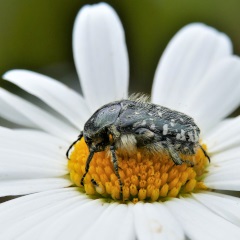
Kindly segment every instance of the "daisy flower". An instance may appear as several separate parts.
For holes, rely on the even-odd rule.
[[[76,18],[73,34],[73,49],[76,68],[79,75],[83,96],[59,82],[43,75],[25,70],[13,70],[6,73],[3,78],[18,86],[46,104],[48,108],[42,108],[1,88],[0,93],[0,113],[5,119],[23,127],[14,129],[0,128],[0,179],[0,196],[13,196],[26,195],[9,201],[0,205],[0,225],[1,239],[167,239],[240,239],[240,199],[229,195],[230,191],[240,191],[240,117],[224,120],[224,118],[240,105],[240,62],[238,57],[232,55],[232,47],[229,38],[224,34],[202,24],[190,24],[179,31],[169,43],[159,62],[154,79],[151,102],[183,112],[194,118],[201,131],[201,144],[210,156],[211,163],[200,149],[191,159],[195,163],[193,167],[186,164],[175,166],[165,153],[149,156],[140,150],[130,156],[119,153],[119,172],[123,185],[123,201],[119,199],[120,194],[119,185],[109,157],[105,152],[95,153],[83,188],[80,184],[80,180],[84,173],[88,150],[83,139],[75,144],[68,160],[65,155],[69,146],[77,137],[84,124],[96,109],[107,103],[127,97],[129,72],[128,59],[123,29],[118,17],[112,8],[106,4],[102,3],[91,6],[84,6]]]

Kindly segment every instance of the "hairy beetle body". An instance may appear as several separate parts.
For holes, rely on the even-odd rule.
[[[185,161],[180,158],[179,154],[191,155],[195,154],[197,150],[200,146],[207,158],[209,158],[207,154],[199,143],[199,138],[200,130],[192,118],[183,113],[158,105],[137,99],[135,100],[123,100],[110,103],[103,106],[94,113],[85,124],[84,128],[79,137],[69,148],[67,152],[67,157],[72,146],[83,137],[89,148],[90,153],[86,163],[86,171],[81,180],[82,186],[84,183],[84,179],[88,171],[91,160],[95,152],[103,151],[109,147],[115,172],[118,178],[121,190],[122,192],[122,183],[118,171],[118,165],[115,150],[122,149],[130,152],[134,151],[138,148],[143,148],[150,152],[159,152],[163,150],[168,152],[173,161],[176,165],[180,165],[185,162],[193,165],[192,162]]]
[[[148,148],[157,151],[161,147],[166,148],[171,143],[174,149],[184,154],[190,155],[195,153],[196,148],[199,144],[199,137],[200,131],[192,118],[182,113],[154,104],[129,100],[123,100],[116,102],[110,103],[104,106],[94,113],[90,119],[86,123],[84,127],[84,137],[87,139],[93,139],[97,136],[101,136],[108,139],[108,135],[110,133],[114,136],[115,144],[118,148],[128,145],[127,148],[135,144],[137,148]],[[106,134],[107,136],[102,136]]]

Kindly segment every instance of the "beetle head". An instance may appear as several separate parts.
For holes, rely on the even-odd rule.
[[[103,151],[104,151],[109,144],[110,143],[108,134],[106,129],[102,129],[102,130],[96,133],[93,133],[91,134],[85,131],[83,133],[84,139],[86,143],[87,144],[90,151],[98,152]]]
[[[108,130],[109,126],[113,125],[117,119],[120,111],[121,110],[121,106],[118,101],[113,103],[110,103],[105,105],[96,111],[88,120],[85,124],[84,127],[83,134],[85,141],[88,146],[90,151],[91,150],[97,152],[105,150],[106,147],[109,146],[110,142]]]

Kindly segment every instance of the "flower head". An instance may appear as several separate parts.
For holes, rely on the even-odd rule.
[[[42,239],[92,239],[97,237],[101,239],[148,239],[152,238],[173,239],[222,239],[227,237],[231,239],[240,239],[240,199],[228,195],[228,190],[240,191],[239,142],[240,118],[222,120],[240,104],[240,62],[238,57],[232,55],[231,43],[227,36],[202,24],[190,24],[178,32],[168,45],[159,63],[154,79],[151,102],[183,112],[194,118],[201,131],[201,145],[212,158],[209,164],[203,150],[199,149],[190,161],[195,161],[195,166],[190,166],[185,163],[176,167],[164,152],[150,157],[140,150],[127,157],[122,153],[117,153],[123,157],[119,160],[120,176],[123,181],[123,198],[131,200],[123,203],[113,199],[119,199],[119,188],[117,178],[109,158],[104,152],[97,153],[86,178],[85,193],[80,185],[80,180],[83,175],[88,150],[83,139],[75,144],[69,162],[65,156],[66,150],[82,129],[84,124],[94,111],[106,103],[127,97],[128,79],[128,61],[123,29],[115,11],[105,3],[84,7],[77,17],[74,28],[73,39],[73,48],[75,61],[83,92],[83,96],[53,79],[25,70],[13,70],[6,73],[3,77],[41,100],[51,108],[43,109],[3,89],[0,89],[0,115],[8,120],[28,128],[14,129],[0,128],[0,149],[1,153],[0,184],[0,192],[1,196],[30,194],[7,202],[0,205],[1,238],[6,239],[20,238],[25,239],[38,237]],[[109,201],[102,201],[110,196],[113,200]],[[224,190],[218,194],[213,190]]]

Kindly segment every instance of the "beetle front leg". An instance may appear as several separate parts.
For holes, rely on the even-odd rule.
[[[108,130],[109,134],[111,134],[113,139],[112,139],[115,143],[120,137],[120,133],[117,129],[116,126],[112,125],[109,127],[108,126]]]
[[[111,145],[110,148],[112,158],[111,156],[111,158],[114,168],[115,173],[118,179],[119,184],[120,188],[120,198],[123,199],[123,186],[122,182],[120,178],[119,171],[118,172],[119,168],[117,158],[115,150],[116,150],[114,145]]]
[[[84,185],[84,181],[85,177],[87,174],[89,170],[90,164],[91,161],[95,152],[95,149],[90,149],[90,152],[88,158],[86,162],[85,168],[85,172],[83,176],[82,177],[80,182],[83,187]]]
[[[187,160],[182,160],[179,155],[177,151],[176,151],[172,145],[171,141],[169,141],[171,140],[167,138],[167,145],[168,151],[173,161],[176,165],[183,165],[181,164],[185,163],[189,164],[192,168],[194,165],[191,161]]]

